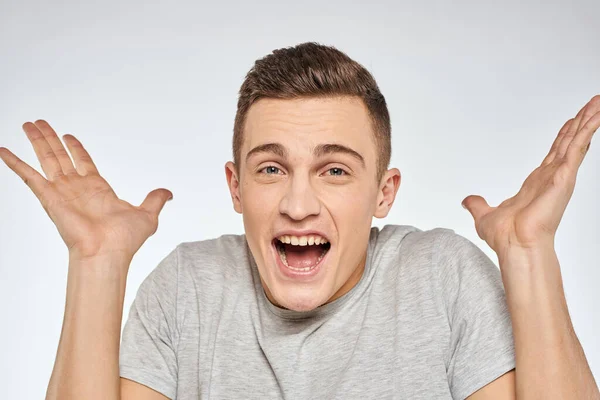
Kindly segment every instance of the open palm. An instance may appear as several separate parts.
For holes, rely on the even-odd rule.
[[[150,236],[156,231],[158,224],[158,216],[166,201],[172,197],[172,193],[165,189],[157,189],[149,193],[140,206],[134,206],[127,202],[119,199],[105,179],[100,176],[96,167],[89,154],[78,140],[73,135],[64,135],[63,139],[73,159],[74,164],[56,133],[46,121],[39,120],[34,123],[28,122],[23,125],[23,129],[32,144],[46,178],[5,148],[0,148],[0,158],[31,188],[54,223],[68,248],[70,256],[77,258],[87,258],[109,253],[119,253],[130,259],[146,240]]]
[[[496,207],[492,207],[480,196],[472,195],[465,198],[462,203],[473,216],[478,235],[502,258],[510,247],[516,247],[528,249],[553,244],[555,234],[575,187],[577,173],[590,146],[592,137],[600,125],[600,94],[592,98],[579,112],[575,118],[568,120],[560,130],[548,154],[539,167],[530,174],[516,195],[506,200]]]

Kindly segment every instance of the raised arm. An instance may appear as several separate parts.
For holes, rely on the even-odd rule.
[[[31,142],[46,178],[5,148],[0,147],[0,157],[30,188],[56,226],[69,251],[69,262],[64,320],[56,358],[46,395],[46,399],[133,399],[137,398],[162,399],[166,398],[145,386],[119,378],[119,353],[120,333],[127,274],[132,257],[142,245],[157,230],[159,213],[173,193],[165,189],[157,189],[149,193],[140,206],[134,206],[118,198],[107,182],[102,178],[87,151],[73,135],[64,135],[63,139],[72,157],[73,161],[55,132],[47,122],[39,120],[34,123],[27,122],[22,127]]]

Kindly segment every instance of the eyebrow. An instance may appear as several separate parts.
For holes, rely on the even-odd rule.
[[[314,156],[318,158],[328,154],[332,154],[339,153],[351,156],[359,161],[364,168],[365,166],[365,162],[363,156],[356,151],[346,146],[338,144],[320,144],[314,148],[313,152]],[[246,162],[251,156],[262,153],[272,153],[284,159],[288,159],[288,152],[286,148],[279,143],[267,143],[255,147],[246,154]]]
[[[363,167],[365,167],[365,163],[364,159],[361,154],[354,150],[346,146],[338,144],[321,144],[316,147],[313,152],[316,157],[321,157],[327,154],[332,154],[339,153],[348,155],[353,157],[359,161]]]
[[[288,157],[288,153],[284,146],[278,143],[267,143],[255,147],[247,153],[246,162],[251,156],[262,153],[272,153],[277,155],[285,159]]]

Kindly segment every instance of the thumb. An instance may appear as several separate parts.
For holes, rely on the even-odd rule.
[[[156,189],[150,192],[140,206],[142,208],[158,216],[167,201],[173,198],[172,192],[166,189]]]
[[[482,216],[488,213],[491,208],[487,202],[483,197],[476,195],[470,195],[465,198],[461,203],[463,207],[468,210],[474,219],[477,226]]]

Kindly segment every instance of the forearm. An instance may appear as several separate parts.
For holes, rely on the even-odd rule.
[[[126,273],[130,260],[126,258],[116,257],[104,257],[84,261],[70,260],[69,266],[64,320],[55,363],[45,399],[90,399],[115,400],[120,398],[119,359],[120,336],[126,278]]]
[[[499,260],[512,322],[514,336],[516,357],[516,387],[518,400],[539,399],[600,399],[600,394],[582,348],[572,326],[565,298],[559,262],[553,247],[549,246],[543,250],[510,252],[504,260]]]

